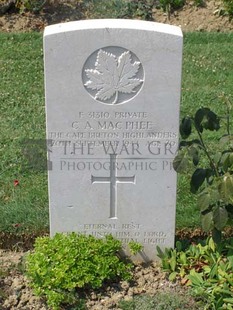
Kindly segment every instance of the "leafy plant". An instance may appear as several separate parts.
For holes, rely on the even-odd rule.
[[[109,235],[104,239],[96,239],[92,236],[79,235],[74,233],[68,234],[57,234],[52,238],[47,237],[37,238],[35,244],[35,248],[33,252],[26,257],[26,265],[27,275],[31,280],[31,284],[37,295],[46,297],[49,306],[53,309],[59,309],[59,305],[63,303],[70,304],[77,304],[78,299],[77,289],[94,288],[92,289],[100,288],[105,281],[121,279],[128,280],[131,278],[131,264],[120,260],[119,255],[121,248],[121,242]]]
[[[185,0],[159,0],[159,5],[163,10],[163,11],[167,13],[168,17],[169,21],[170,20],[170,16],[173,11],[179,9],[183,7],[185,3]]]
[[[127,9],[129,17],[134,18],[139,18],[145,20],[153,20],[153,12],[154,0],[130,0],[132,1],[127,1]]]
[[[15,4],[16,5],[14,6],[20,10],[20,13],[24,13],[26,11],[31,11],[37,13],[41,11],[41,10],[44,6],[47,1],[48,0],[16,0]]]
[[[232,19],[233,17],[233,0],[222,0],[224,5],[224,7],[226,11],[229,15],[230,19]]]
[[[84,9],[86,10],[86,14],[88,18],[139,18],[145,20],[153,20],[153,10],[154,0],[115,0],[109,1],[89,0],[85,0],[83,4]]]
[[[181,242],[177,242],[176,249],[166,249],[164,252],[157,246],[158,255],[161,259],[163,269],[169,272],[169,279],[173,281],[178,278],[180,279],[182,284],[188,285],[192,287],[193,291],[197,297],[202,299],[206,305],[204,309],[214,309],[218,310],[223,309],[232,309],[233,305],[233,276],[232,272],[233,266],[233,238],[218,245],[215,244],[212,238],[208,238],[205,244],[192,244],[185,250],[183,250]]]
[[[130,241],[128,244],[130,251],[133,255],[135,255],[141,251],[142,251],[143,247],[143,245],[139,243],[134,241]]]
[[[225,226],[232,223],[233,215],[233,135],[230,134],[230,103],[227,107],[226,124],[226,133],[219,139],[219,143],[212,152],[204,140],[204,130],[217,131],[220,129],[220,118],[208,108],[202,108],[198,109],[194,117],[187,116],[182,119],[180,127],[180,134],[183,139],[180,143],[179,151],[173,162],[174,169],[179,173],[189,174],[191,169],[195,168],[190,180],[190,191],[198,196],[197,204],[200,209],[202,226],[205,231],[212,231],[213,237],[216,242],[221,241],[221,233]],[[194,128],[197,138],[191,135]],[[205,159],[200,161],[201,154]],[[193,139],[187,140],[190,136]],[[220,150],[218,146],[220,144]]]

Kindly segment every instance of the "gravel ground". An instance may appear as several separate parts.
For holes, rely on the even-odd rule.
[[[135,296],[141,294],[154,295],[159,291],[167,291],[176,292],[181,295],[185,295],[187,292],[186,288],[182,287],[177,283],[176,284],[169,282],[166,278],[166,274],[161,271],[158,263],[153,263],[146,266],[139,264],[135,266],[133,280],[131,283],[124,281],[117,283],[112,283],[111,286],[107,286],[97,291],[88,291],[85,293],[87,309],[97,310],[114,309],[119,309],[118,304],[120,300],[130,300]],[[41,299],[35,296],[29,286],[29,282],[22,272],[21,263],[25,252],[17,252],[0,250],[0,306],[1,310],[47,310],[49,309]],[[190,303],[194,303],[194,301],[190,299]]]

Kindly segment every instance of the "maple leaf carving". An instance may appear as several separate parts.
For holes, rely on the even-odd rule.
[[[141,64],[138,61],[132,62],[131,55],[129,51],[124,52],[118,57],[110,53],[104,51],[100,49],[97,55],[97,59],[95,65],[95,69],[86,69],[85,71],[87,76],[89,80],[84,84],[86,87],[97,91],[95,98],[104,101],[110,99],[114,96],[113,104],[116,104],[118,100],[118,96],[119,92],[124,93],[130,94],[135,92],[135,88],[139,86],[143,81],[143,80],[137,78],[133,78],[138,72]]]

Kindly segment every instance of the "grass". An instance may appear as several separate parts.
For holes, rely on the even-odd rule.
[[[34,232],[48,229],[49,224],[48,213],[47,177],[46,171],[29,169],[25,164],[25,159],[21,151],[25,149],[23,139],[45,139],[45,116],[43,78],[43,66],[42,35],[37,33],[13,34],[0,33],[0,65],[1,69],[0,84],[0,96],[1,100],[0,111],[1,130],[0,149],[0,231],[8,231],[12,232],[23,230]],[[184,43],[183,82],[182,89],[181,116],[193,113],[198,107],[207,106],[220,115],[224,115],[225,108],[218,96],[223,92],[231,96],[233,85],[233,77],[232,73],[233,65],[232,50],[233,34],[213,33],[186,33]],[[177,215],[177,228],[198,227],[200,223],[198,210],[195,205],[195,197],[189,193],[189,185],[186,178],[180,176],[178,184]],[[216,144],[216,136],[210,133],[207,138]],[[14,186],[14,180],[18,180],[20,185]],[[45,160],[42,155],[41,160]]]
[[[155,296],[140,295],[135,297],[129,301],[121,301],[119,305],[120,309],[125,310],[175,310],[173,309],[179,310],[183,309],[196,310],[200,309],[200,305],[195,302],[189,294],[188,292],[184,295],[178,292],[162,292],[158,291]]]
[[[0,143],[0,210],[1,214],[0,227],[0,231],[13,231],[21,227],[24,231],[29,229],[33,231],[43,229],[48,227],[48,208],[47,185],[47,176],[44,171],[39,172],[28,169],[25,165],[25,159],[22,154],[24,148],[23,139],[45,139],[45,113],[44,100],[42,36],[39,34],[2,34],[0,36],[1,45],[0,56],[1,73],[0,84],[1,94],[0,117],[2,129]],[[19,180],[19,186],[14,186],[14,180]]]
[[[198,108],[203,107],[208,107],[213,110],[216,114],[222,116],[226,114],[226,107],[223,102],[219,97],[224,93],[228,96],[232,96],[233,86],[233,77],[232,73],[233,65],[232,52],[233,34],[211,33],[186,33],[184,39],[182,88],[181,111],[181,117],[188,115],[193,115]],[[196,227],[200,225],[199,215],[199,211],[196,206],[196,197],[189,192],[189,185],[185,176],[179,176],[178,181],[177,214],[177,228],[188,227]],[[206,135],[207,141],[209,141],[214,154],[219,134],[211,132]]]

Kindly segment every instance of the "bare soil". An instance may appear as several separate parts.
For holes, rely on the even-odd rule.
[[[120,310],[118,305],[121,300],[129,301],[134,297],[141,294],[154,295],[158,292],[179,294],[182,298],[186,298],[187,302],[183,309],[199,309],[191,295],[187,300],[187,288],[183,287],[178,283],[171,283],[166,278],[166,274],[161,271],[157,263],[155,263],[148,265],[136,264],[133,273],[133,280],[129,283],[125,281],[111,283],[111,286],[106,285],[99,290],[88,290],[82,293],[82,298],[85,298],[86,302],[86,309],[99,310],[113,309]],[[22,272],[25,252],[21,252],[5,251],[0,249],[0,305],[0,310],[49,310],[50,308],[46,305],[45,301],[34,295],[27,278]],[[62,310],[67,309],[62,307]]]
[[[15,9],[11,9],[0,16],[0,31],[9,32],[14,32],[43,31],[45,26],[57,23],[72,21],[83,19],[90,18],[84,10],[83,12],[82,2],[75,0],[63,1],[65,0],[50,0],[50,4],[44,7],[42,11],[38,14],[34,14],[29,12],[22,14],[15,12]],[[166,13],[159,9],[155,9],[153,15],[154,21],[180,26],[184,32],[191,31],[204,31],[225,32],[229,32],[233,30],[233,21],[230,21],[228,16],[223,14],[224,10],[222,2],[219,0],[206,0],[204,6],[200,7],[195,6],[195,1],[187,0],[185,6],[180,10],[172,12],[169,20],[167,13]],[[2,5],[0,2],[0,12]]]

